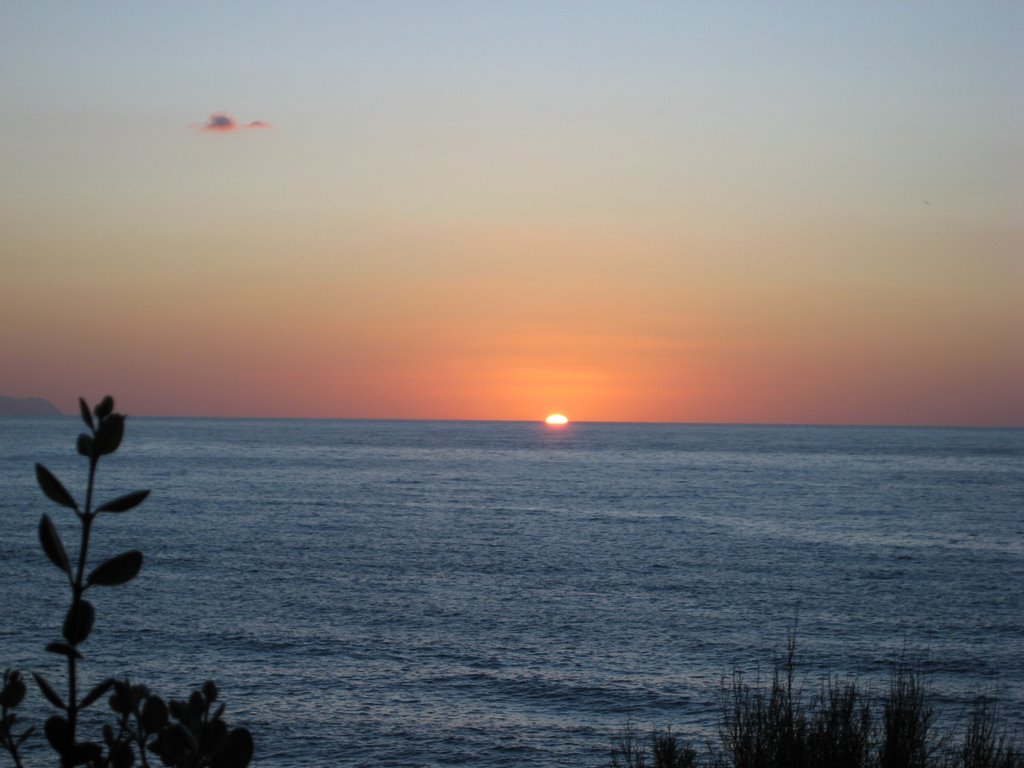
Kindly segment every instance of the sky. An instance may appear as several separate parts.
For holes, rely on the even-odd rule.
[[[487,2],[174,2],[9,0],[0,4],[0,395],[44,397],[71,414],[78,398],[113,394],[127,414],[166,416],[483,419],[534,420],[559,411],[576,421],[620,421],[1024,426],[1024,4],[1017,2]]]

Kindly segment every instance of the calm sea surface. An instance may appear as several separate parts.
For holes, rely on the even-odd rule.
[[[626,721],[703,736],[716,730],[721,680],[735,668],[764,675],[796,622],[802,679],[813,689],[826,671],[850,675],[880,692],[901,655],[925,671],[947,719],[955,721],[975,693],[998,693],[1004,722],[1024,727],[1024,430],[573,424],[561,430],[530,423],[184,420],[131,418],[122,450],[100,466],[100,498],[151,487],[153,496],[135,512],[100,517],[93,537],[96,560],[136,546],[147,554],[143,572],[130,586],[94,592],[98,625],[84,647],[86,685],[117,670],[168,696],[181,696],[210,676],[220,683],[231,723],[249,725],[257,740],[257,766],[597,766]],[[49,511],[69,544],[76,541],[74,516],[48,502],[35,487],[33,462],[44,462],[77,495],[85,485],[85,462],[73,453],[80,423],[71,418],[0,421],[0,665],[39,670],[59,680],[62,672],[41,647],[59,636],[67,589],[35,543],[39,515]]]

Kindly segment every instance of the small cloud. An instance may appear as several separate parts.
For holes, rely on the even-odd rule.
[[[203,127],[203,130],[210,131],[214,131],[227,132],[237,130],[238,125],[232,117],[223,113],[213,113]]]
[[[201,126],[201,130],[211,132],[231,132],[247,128],[269,128],[270,124],[260,120],[256,120],[244,125],[240,124],[232,117],[225,113],[213,113],[206,122]]]

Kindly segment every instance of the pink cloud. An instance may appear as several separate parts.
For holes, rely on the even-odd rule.
[[[232,117],[225,113],[213,113],[206,122],[201,127],[202,131],[215,132],[231,132],[247,128],[269,128],[270,124],[263,121],[257,120],[244,125],[240,124]]]

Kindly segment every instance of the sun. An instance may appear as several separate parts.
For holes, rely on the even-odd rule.
[[[545,420],[545,424],[553,426],[560,426],[568,424],[568,418],[561,414],[550,414]]]

